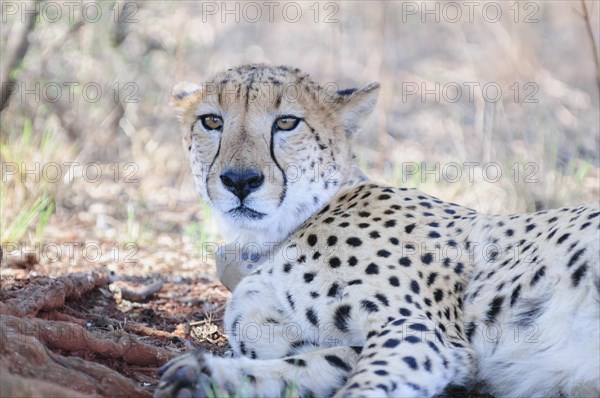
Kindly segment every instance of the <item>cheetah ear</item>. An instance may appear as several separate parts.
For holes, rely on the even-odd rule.
[[[370,114],[374,108],[379,94],[380,84],[376,82],[367,85],[359,89],[349,89],[336,92],[336,102],[341,105],[341,120],[344,126],[346,133],[350,136],[354,135],[359,129],[364,121]]]
[[[196,84],[187,82],[180,82],[175,85],[171,90],[170,95],[170,104],[174,107],[181,112],[184,112],[197,103],[200,98],[202,86]]]

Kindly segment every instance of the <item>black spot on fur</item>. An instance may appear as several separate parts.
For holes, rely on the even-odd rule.
[[[370,263],[367,267],[365,271],[367,275],[377,274],[379,273],[379,269],[378,265],[374,263]]]
[[[431,362],[429,358],[427,358],[423,365],[425,369],[427,372],[431,372]]]
[[[406,316],[407,317],[411,315],[412,313],[409,309],[405,308],[400,308],[399,311],[402,316]]]
[[[585,251],[585,248],[583,248],[579,250],[572,255],[567,265],[568,268],[572,267],[578,260]]]
[[[337,283],[333,283],[330,287],[327,294],[328,297],[336,297],[338,294],[339,286]]]
[[[432,254],[430,253],[426,253],[421,256],[421,258],[422,262],[426,265],[428,265],[432,262],[433,258]]]
[[[494,322],[497,316],[501,310],[502,305],[504,301],[504,297],[502,296],[496,296],[492,301],[490,305],[490,307],[486,315],[486,323],[490,324]]]
[[[570,234],[568,233],[566,233],[562,235],[557,241],[558,244],[562,244],[565,240],[569,238]]]
[[[286,297],[290,306],[292,310],[295,310],[295,303],[292,298],[291,294],[288,292],[287,291]]]
[[[388,339],[383,345],[383,347],[388,348],[394,348],[400,344],[400,341],[401,340],[392,338],[393,339]]]
[[[375,297],[385,306],[389,306],[389,302],[386,296],[382,294],[376,294]]]
[[[410,335],[406,337],[405,336],[404,341],[405,341],[412,344],[416,344],[421,342],[421,339],[418,337],[414,335]]]
[[[340,358],[338,356],[334,355],[325,355],[324,358],[331,366],[341,369],[347,372],[351,371],[352,370],[350,366]]]
[[[356,247],[360,246],[362,243],[362,242],[359,238],[355,237],[351,237],[346,240],[346,243],[351,246]]]
[[[577,287],[579,284],[584,275],[586,274],[588,267],[587,263],[583,263],[580,267],[575,270],[571,276],[573,287]]]
[[[407,356],[403,358],[403,361],[413,370],[417,370],[418,368],[417,362],[416,361],[414,357],[410,356]]]
[[[477,325],[473,322],[470,322],[466,324],[465,330],[465,334],[469,342],[472,342],[472,337],[475,331]]]
[[[306,316],[310,323],[318,328],[319,322],[318,318],[313,308],[308,308],[306,312]]]
[[[286,358],[288,359],[284,359],[284,361],[295,366],[302,367],[306,367],[307,365],[306,361],[302,359],[298,358]]]
[[[531,283],[530,281],[530,286],[534,287],[545,274],[545,266],[541,266],[536,272],[532,278]]]
[[[424,324],[420,323],[414,323],[410,325],[409,324],[409,328],[416,331],[429,331],[429,330]]]
[[[399,264],[405,267],[410,267],[411,263],[411,260],[407,257],[403,257],[399,259]]]
[[[392,254],[388,251],[383,249],[377,252],[377,256],[385,258],[389,257]]]
[[[377,305],[371,301],[367,300],[362,300],[361,303],[361,308],[370,313],[376,312],[380,311],[379,310]]]
[[[337,91],[337,94],[341,96],[347,96],[352,94],[358,90],[355,88],[348,88],[350,89],[345,89]]]
[[[303,277],[305,282],[308,283],[312,282],[315,276],[315,273],[305,273]]]
[[[345,332],[349,332],[348,322],[350,317],[351,307],[350,305],[341,305],[335,310],[334,317],[334,324],[340,331]]]
[[[427,282],[427,286],[431,286],[435,281],[438,275],[436,272],[432,272],[428,277]]]
[[[410,287],[414,294],[419,294],[420,290],[420,288],[418,282],[416,280],[412,280],[410,284]]]

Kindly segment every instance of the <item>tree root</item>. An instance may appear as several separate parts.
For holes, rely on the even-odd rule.
[[[113,367],[129,369],[126,374],[135,368],[150,375],[153,370],[178,354],[165,349],[141,342],[137,337],[122,330],[112,331],[86,330],[87,321],[58,311],[64,304],[66,299],[79,298],[96,287],[108,284],[106,275],[94,274],[74,274],[56,279],[46,278],[33,279],[25,288],[15,291],[2,291],[3,300],[0,304],[0,396],[39,397],[55,396],[66,397],[100,396],[109,397],[121,396],[134,397],[149,397],[150,393],[130,379],[102,364],[85,360],[77,356],[64,356],[71,353],[109,364]],[[148,335],[153,334],[152,329],[142,325],[132,326],[131,331]],[[156,331],[155,335],[164,338],[172,335],[166,332]],[[146,377],[148,382],[152,383],[152,377]],[[37,314],[46,319],[36,318]]]
[[[28,378],[10,373],[6,367],[0,367],[0,377],[2,381],[0,384],[0,396],[7,397],[23,397],[42,398],[51,396],[56,397],[84,398],[87,397],[98,397],[98,395],[90,393],[87,394],[79,393],[73,390],[64,388],[55,384],[32,378]]]
[[[0,314],[12,315],[21,317],[30,316],[35,316],[39,311],[56,309],[63,306],[67,298],[74,299],[79,298],[96,287],[107,284],[107,276],[95,273],[89,274],[77,273],[71,275],[55,279],[49,278],[39,278],[34,280],[20,292],[18,292],[18,296],[0,303]]]
[[[44,344],[49,348],[72,352],[83,352],[92,353],[103,357],[122,360],[128,365],[145,366],[159,366],[178,354],[157,347],[143,343],[124,331],[106,332],[89,332],[81,326],[72,323],[57,321],[48,321],[36,318],[21,318],[5,315],[0,315],[0,330],[13,340],[17,340],[26,337],[31,337]]]
[[[124,396],[147,397],[148,393],[126,378],[103,365],[86,361],[77,357],[65,357],[51,352],[39,341],[31,336],[23,335],[16,339],[2,331],[0,337],[3,341],[0,351],[1,360],[8,368],[8,372],[18,374],[33,379],[34,390],[38,392],[43,396],[51,396],[52,389],[56,388],[56,385],[47,386],[56,381],[79,393],[88,394],[95,394],[103,396]],[[13,393],[5,396],[23,396],[26,391],[13,391]],[[13,388],[18,388],[18,385],[13,385]],[[43,383],[36,383],[39,379]]]

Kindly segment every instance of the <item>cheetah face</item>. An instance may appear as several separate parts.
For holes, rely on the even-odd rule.
[[[258,65],[246,65],[217,74],[213,79],[201,85],[182,83],[175,86],[172,92],[172,103],[180,112],[184,135],[184,141],[197,190],[204,199],[238,235],[245,233],[257,239],[268,239],[275,243],[280,241],[326,203],[347,180],[351,170],[350,138],[373,108],[377,97],[379,84],[372,84],[360,90],[330,91],[310,80],[309,76],[296,69]]]

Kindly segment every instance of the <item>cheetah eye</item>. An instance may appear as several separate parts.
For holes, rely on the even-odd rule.
[[[297,117],[291,116],[282,116],[275,120],[273,127],[277,130],[282,131],[290,131],[296,128],[302,119]]]
[[[222,117],[213,114],[210,114],[206,115],[202,115],[197,118],[201,121],[202,125],[206,130],[210,131],[214,130],[221,131],[223,127],[223,121]]]

